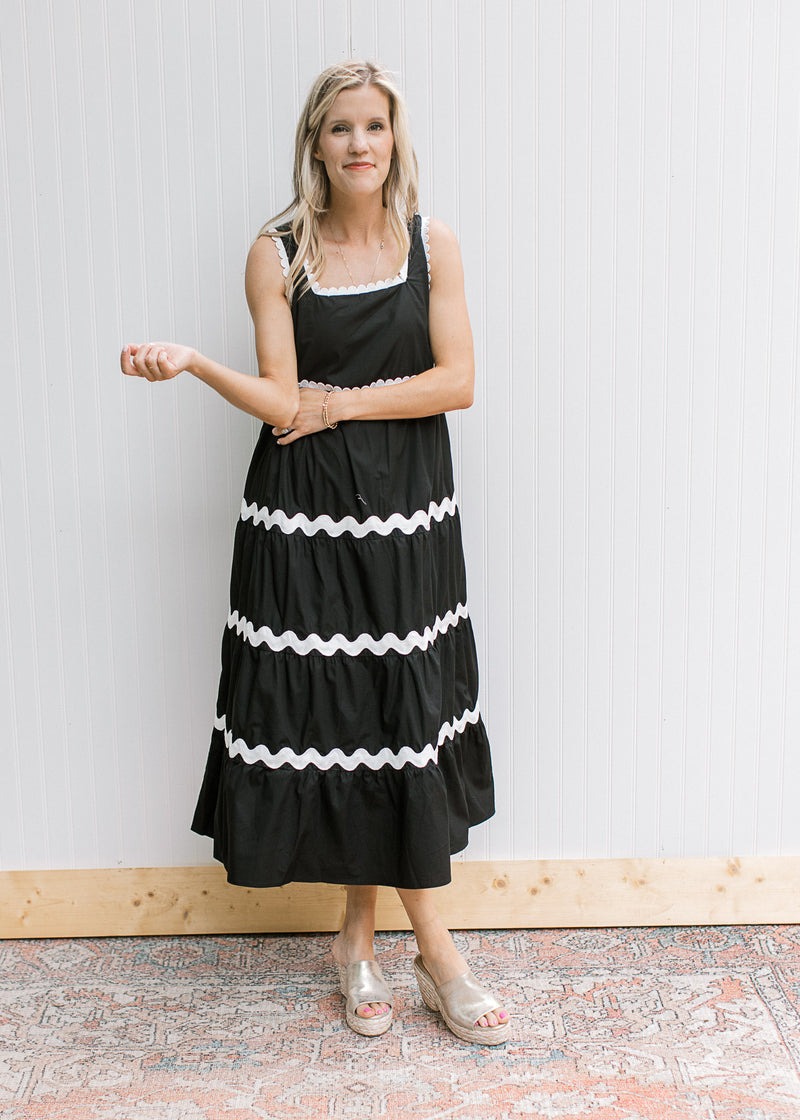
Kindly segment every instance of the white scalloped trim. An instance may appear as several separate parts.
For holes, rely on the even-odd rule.
[[[454,496],[445,498],[439,503],[431,502],[427,510],[417,510],[408,518],[397,512],[385,519],[372,515],[360,522],[351,514],[335,522],[330,515],[322,514],[310,520],[302,511],[289,517],[283,510],[270,511],[267,507],[258,507],[255,502],[248,504],[242,499],[240,519],[244,521],[251,519],[255,525],[263,524],[266,530],[276,527],[287,535],[299,530],[309,537],[321,531],[332,537],[338,537],[347,532],[361,539],[372,533],[387,536],[398,529],[408,536],[423,527],[429,532],[433,521],[441,522],[446,515],[454,516],[458,508]]]
[[[302,640],[292,629],[276,635],[267,625],[256,629],[250,621],[234,609],[228,617],[227,626],[254,647],[266,644],[273,652],[281,652],[287,649],[304,656],[315,652],[328,657],[340,652],[354,657],[368,651],[380,657],[391,651],[405,656],[416,650],[425,651],[443,634],[468,616],[467,608],[460,602],[454,611],[448,611],[444,617],[437,616],[433,626],[427,626],[422,633],[412,629],[403,639],[390,631],[378,640],[365,632],[354,639],[348,639],[342,634],[335,634],[330,640],[323,640],[319,634],[312,633]]]
[[[345,386],[337,386],[327,383],[321,383],[305,379],[300,380],[297,385],[301,388],[306,388],[319,389],[336,392],[342,392],[351,391],[352,388],[371,388],[399,384],[412,379],[419,375],[406,375],[406,376],[390,379],[379,379],[364,386],[349,387]]]
[[[290,264],[284,243],[282,238],[278,236],[272,236],[271,238],[278,248],[279,255],[284,278],[288,278],[290,269]]]
[[[428,279],[428,286],[430,290],[431,279],[430,256],[429,231],[430,217],[421,217],[421,234],[425,253]]]
[[[408,271],[408,258],[406,258],[400,270],[396,276],[385,280],[375,281],[367,284],[353,285],[346,287],[335,287],[325,288],[320,286],[319,282],[314,279],[314,275],[309,267],[308,262],[304,262],[304,266],[312,291],[318,296],[332,296],[362,294],[386,289],[406,282]]]
[[[272,770],[288,764],[299,771],[310,766],[327,771],[336,765],[349,772],[362,765],[376,772],[386,766],[399,770],[409,764],[421,769],[430,763],[438,764],[439,750],[447,741],[464,732],[467,724],[476,724],[481,716],[477,703],[474,709],[465,711],[460,718],[443,724],[438,734],[436,744],[430,743],[418,750],[406,745],[396,750],[386,747],[374,754],[361,747],[348,756],[339,747],[323,755],[313,747],[299,753],[286,746],[273,754],[263,743],[251,748],[242,738],[235,739],[227,727],[225,716],[216,716],[214,723],[216,729],[223,732],[225,743],[230,757],[240,756],[247,765],[260,762]]]

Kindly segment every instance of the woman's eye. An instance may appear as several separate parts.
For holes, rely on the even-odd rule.
[[[379,122],[374,122],[369,126],[371,130],[379,131],[383,130],[383,124]]]
[[[341,133],[346,131],[345,125],[335,125],[332,129],[332,133],[336,134]]]

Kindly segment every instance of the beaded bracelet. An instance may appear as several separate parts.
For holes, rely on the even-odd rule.
[[[330,423],[328,415],[328,402],[334,390],[328,390],[323,401],[322,408],[322,417],[325,427],[330,429],[334,429],[338,426],[338,422]]]

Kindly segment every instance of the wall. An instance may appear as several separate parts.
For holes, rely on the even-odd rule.
[[[1,11],[3,406],[0,410],[2,783],[0,787],[0,865],[3,869],[183,865],[210,861],[210,844],[187,831],[213,716],[232,532],[256,425],[187,377],[159,387],[122,379],[117,363],[122,341],[162,336],[189,342],[238,369],[255,369],[242,281],[246,248],[262,222],[287,201],[293,125],[306,87],[319,68],[350,53],[375,56],[402,74],[421,163],[423,209],[452,223],[462,241],[480,377],[474,409],[451,419],[486,718],[494,746],[500,813],[474,834],[469,860],[797,854],[800,850],[800,628],[798,398],[800,7],[785,1],[349,0],[7,0]]]

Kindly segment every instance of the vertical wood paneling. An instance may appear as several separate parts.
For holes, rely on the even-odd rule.
[[[586,380],[588,385],[586,479],[586,584],[584,589],[587,605],[586,671],[587,758],[585,779],[589,795],[586,811],[586,848],[607,857],[611,844],[612,711],[611,698],[611,614],[613,495],[613,411],[616,342],[614,311],[616,286],[618,209],[617,202],[619,131],[619,12],[617,4],[609,16],[601,19],[593,9],[591,25],[591,176],[587,188],[590,200],[590,238],[586,271],[588,276]]]
[[[786,791],[794,786],[800,767],[798,753],[789,737],[798,711],[797,676],[800,645],[797,641],[798,600],[789,593],[798,572],[798,458],[797,454],[798,414],[798,367],[800,328],[800,256],[793,250],[800,239],[800,147],[795,141],[800,132],[800,98],[792,91],[794,70],[787,52],[800,34],[800,13],[794,5],[778,4],[778,68],[776,78],[775,228],[786,235],[775,239],[773,263],[775,278],[773,293],[770,351],[772,369],[785,371],[783,376],[775,378],[772,388],[773,415],[770,432],[768,539],[769,578],[765,609],[773,644],[767,647],[775,661],[765,661],[765,694],[762,709],[762,742],[778,744],[776,786],[764,783],[759,790],[760,807],[758,846],[764,842],[764,829],[773,824],[779,851],[784,844],[784,814],[791,811]],[[769,674],[768,664],[776,664],[781,668]]]
[[[654,826],[657,830],[657,850],[683,850],[701,843],[695,818],[686,814],[687,766],[696,775],[697,762],[689,757],[688,677],[689,591],[691,487],[690,464],[693,412],[692,312],[695,286],[697,101],[698,89],[698,7],[693,0],[688,0],[674,9],[671,22],[671,63],[669,77],[669,176],[667,220],[669,239],[665,264],[666,326],[664,437],[665,442],[662,537],[664,546],[663,582],[659,602],[663,639],[660,651],[662,752],[659,797],[654,807]]]
[[[507,849],[500,845],[492,847],[501,858],[512,858],[515,852],[532,849],[532,811],[538,786],[534,712],[536,671],[535,612],[537,589],[536,542],[536,455],[533,436],[536,428],[536,348],[534,316],[538,272],[535,263],[537,229],[535,184],[538,143],[537,84],[530,60],[537,57],[536,14],[532,5],[514,5],[511,10],[509,107],[511,164],[509,174],[510,212],[507,230],[509,238],[510,319],[510,388],[509,435],[513,448],[510,488],[510,535],[511,591],[510,595],[511,673],[507,692],[512,721],[507,742],[493,733],[495,755],[503,754],[511,783],[510,822],[511,830]],[[508,807],[501,805],[500,814],[508,813]]]
[[[641,293],[635,340],[634,375],[638,381],[635,450],[635,569],[632,610],[634,631],[632,739],[632,845],[635,852],[658,850],[659,803],[668,803],[675,768],[664,703],[665,673],[663,658],[665,642],[664,592],[667,542],[665,538],[666,443],[665,426],[667,419],[670,293],[667,278],[670,260],[671,142],[672,138],[670,84],[673,50],[672,7],[667,5],[648,5],[641,27],[640,126],[640,229],[636,270]],[[666,670],[669,679],[676,659],[672,656]]]
[[[491,675],[487,674],[487,716],[498,744],[512,744],[513,604],[514,591],[511,540],[514,457],[515,447],[510,425],[512,401],[511,304],[509,249],[513,237],[512,218],[515,138],[511,128],[511,13],[508,6],[482,11],[479,27],[485,44],[481,78],[484,103],[482,150],[466,149],[467,162],[460,169],[462,178],[470,173],[468,166],[479,160],[484,168],[484,210],[492,219],[481,223],[484,280],[482,294],[485,322],[478,359],[484,398],[477,404],[482,420],[482,446],[487,468],[483,515],[487,585],[496,588],[491,600],[486,595],[474,602],[483,604],[488,654],[491,649]],[[495,767],[496,795],[501,805],[510,807],[487,826],[485,850],[511,851],[513,830],[513,752],[500,749]],[[500,429],[507,434],[501,442],[493,437]],[[501,162],[499,153],[509,153]]]
[[[638,759],[635,748],[636,714],[638,699],[636,666],[637,646],[638,538],[637,518],[639,483],[640,412],[643,383],[641,336],[643,308],[642,240],[644,231],[645,91],[644,59],[649,8],[620,5],[618,28],[617,157],[619,163],[616,195],[617,223],[615,254],[614,362],[612,399],[611,532],[611,656],[610,677],[611,699],[611,784],[609,805],[613,827],[611,839],[612,857],[635,846],[635,785]]]
[[[20,493],[11,495],[11,486],[3,484],[4,512],[11,516],[4,526],[15,549],[8,549],[10,586],[28,608],[27,617],[18,615],[12,602],[11,633],[15,673],[17,727],[25,738],[27,750],[20,754],[22,798],[15,817],[26,821],[26,857],[47,866],[51,857],[50,822],[66,831],[70,821],[61,793],[68,785],[64,751],[45,759],[45,736],[51,726],[63,743],[63,697],[57,653],[58,617],[53,558],[55,543],[52,465],[49,446],[49,419],[45,405],[46,365],[40,247],[45,215],[40,215],[34,201],[40,196],[52,217],[53,197],[51,182],[40,185],[36,176],[43,162],[49,163],[47,95],[52,93],[45,51],[29,69],[22,53],[15,59],[8,39],[3,44],[4,105],[16,107],[21,127],[8,140],[8,170],[18,177],[19,188],[11,199],[12,258],[17,295],[34,313],[15,323],[18,348],[14,375],[20,388],[20,406],[10,447],[20,453]],[[3,17],[11,20],[16,42],[24,45],[37,30],[18,6]],[[30,616],[44,624],[51,640],[38,643]],[[68,854],[72,845],[72,833],[67,833],[63,844]],[[49,768],[49,790],[40,776]],[[35,589],[38,610],[32,616]],[[49,41],[45,24],[44,45]],[[14,87],[6,83],[16,78]]]
[[[25,484],[20,380],[21,360],[18,323],[15,315],[8,313],[6,339],[7,368],[12,372],[12,383],[7,389],[7,413],[13,416],[14,422],[5,426],[5,448],[0,453],[0,592],[0,701],[6,714],[5,732],[9,745],[21,742],[20,706],[25,694],[23,682],[17,683],[22,651],[15,647],[12,623],[12,603],[22,590],[20,560],[27,557],[27,529],[24,504]],[[0,852],[17,867],[26,867],[25,834],[19,823],[19,812],[23,805],[23,766],[16,749],[7,751],[3,760],[8,768],[0,812]],[[0,230],[0,258],[5,263],[0,272],[0,308],[15,309],[19,282],[15,272],[10,192],[3,191]],[[13,139],[3,128],[0,132],[0,170],[7,184],[14,161]],[[7,95],[4,86],[0,82],[0,114],[5,119]],[[16,535],[18,546],[13,556],[9,546],[12,533]],[[5,70],[6,60],[0,42],[0,55]]]
[[[121,680],[122,643],[115,643],[116,587],[112,596],[112,581],[120,570],[124,572],[127,551],[121,556],[112,546],[114,520],[124,511],[125,491],[120,470],[123,465],[120,450],[124,433],[118,404],[122,386],[108,378],[80,378],[86,393],[80,413],[81,450],[87,461],[86,482],[93,497],[94,511],[82,510],[86,587],[86,616],[89,668],[86,686],[93,717],[92,762],[97,798],[98,851],[110,867],[124,863],[125,850],[122,787],[120,782],[122,730],[117,682]],[[100,3],[78,8],[77,56],[82,85],[80,130],[83,138],[82,209],[72,217],[85,232],[86,261],[85,322],[84,337],[76,337],[77,369],[101,370],[109,334],[118,330],[121,322],[118,224],[113,192],[115,152],[112,118],[109,36],[105,10]],[[77,734],[84,734],[79,722]]]
[[[566,77],[562,120],[563,136],[562,193],[564,212],[573,216],[561,229],[563,262],[562,308],[571,308],[576,329],[563,332],[561,343],[563,376],[559,405],[562,446],[562,467],[560,526],[561,573],[559,590],[563,647],[560,671],[561,743],[559,753],[563,822],[559,855],[569,859],[584,849],[586,840],[587,769],[585,652],[586,648],[586,598],[581,589],[586,586],[586,540],[588,383],[586,363],[589,286],[586,264],[590,244],[589,195],[591,52],[591,3],[566,6],[563,27],[565,41],[563,61]]]
[[[796,853],[800,723],[800,479],[798,382],[800,138],[800,12],[785,0],[533,3],[523,0],[267,0],[11,1],[0,12],[3,210],[0,298],[9,380],[0,420],[1,695],[6,776],[0,787],[0,865],[22,867],[186,864],[209,859],[209,844],[187,832],[211,726],[231,548],[243,477],[259,426],[189,379],[158,386],[123,382],[116,361],[123,340],[164,336],[191,342],[234,367],[254,371],[255,357],[242,285],[246,251],[259,226],[289,200],[294,121],[311,80],[324,64],[356,54],[378,58],[397,72],[407,93],[421,172],[422,209],[452,224],[461,239],[478,369],[475,407],[450,419],[486,719],[494,745],[499,814],[474,834],[469,859]]]
[[[91,539],[92,513],[85,520],[81,515],[82,496],[91,493],[94,475],[90,459],[81,454],[78,418],[92,404],[90,395],[81,381],[56,376],[48,379],[48,406],[55,420],[50,436],[57,486],[54,496],[58,530],[57,578],[60,594],[58,629],[63,691],[68,785],[64,795],[70,809],[72,860],[82,864],[92,859],[98,844],[97,794],[92,749],[97,733],[89,686],[87,570],[87,544]],[[63,324],[59,324],[61,338],[53,337],[53,349],[67,356],[67,368],[75,369],[84,348],[82,342],[91,328],[86,318],[85,292],[88,284],[88,260],[85,249],[75,254],[74,265],[67,266],[71,230],[68,216],[74,213],[85,231],[82,201],[85,183],[80,133],[76,138],[67,122],[81,122],[82,84],[74,13],[49,5],[47,10],[55,128],[53,172],[57,186],[57,206],[59,274],[63,303]],[[48,370],[57,370],[56,360],[48,361]]]
[[[474,263],[466,272],[466,294],[472,320],[476,363],[482,374],[477,379],[473,409],[453,419],[460,430],[458,481],[465,547],[471,557],[467,568],[469,605],[481,665],[489,665],[490,631],[489,602],[480,592],[489,580],[487,524],[486,520],[490,489],[487,449],[487,397],[495,391],[495,371],[487,357],[490,345],[486,309],[489,280],[486,254],[488,221],[500,219],[502,202],[495,208],[496,195],[488,196],[487,132],[484,126],[486,98],[486,68],[484,50],[486,28],[484,5],[477,0],[458,5],[456,25],[457,99],[459,107],[457,120],[458,168],[458,232],[464,257]],[[482,676],[481,705],[488,719],[497,694],[494,675],[487,670]],[[487,832],[491,825],[476,832],[471,849],[482,855],[487,849]]]
[[[537,667],[533,713],[537,767],[534,816],[536,850],[550,850],[554,856],[560,855],[562,835],[561,706],[561,666],[562,662],[561,599],[562,538],[560,520],[563,461],[561,445],[561,398],[564,374],[561,362],[561,343],[563,327],[561,248],[563,244],[562,164],[564,83],[564,30],[560,5],[540,5],[538,9],[537,98],[542,109],[537,118],[537,251],[535,260],[537,301],[534,311],[537,327],[536,427],[534,433],[536,452],[536,562],[537,573],[534,633]]]

